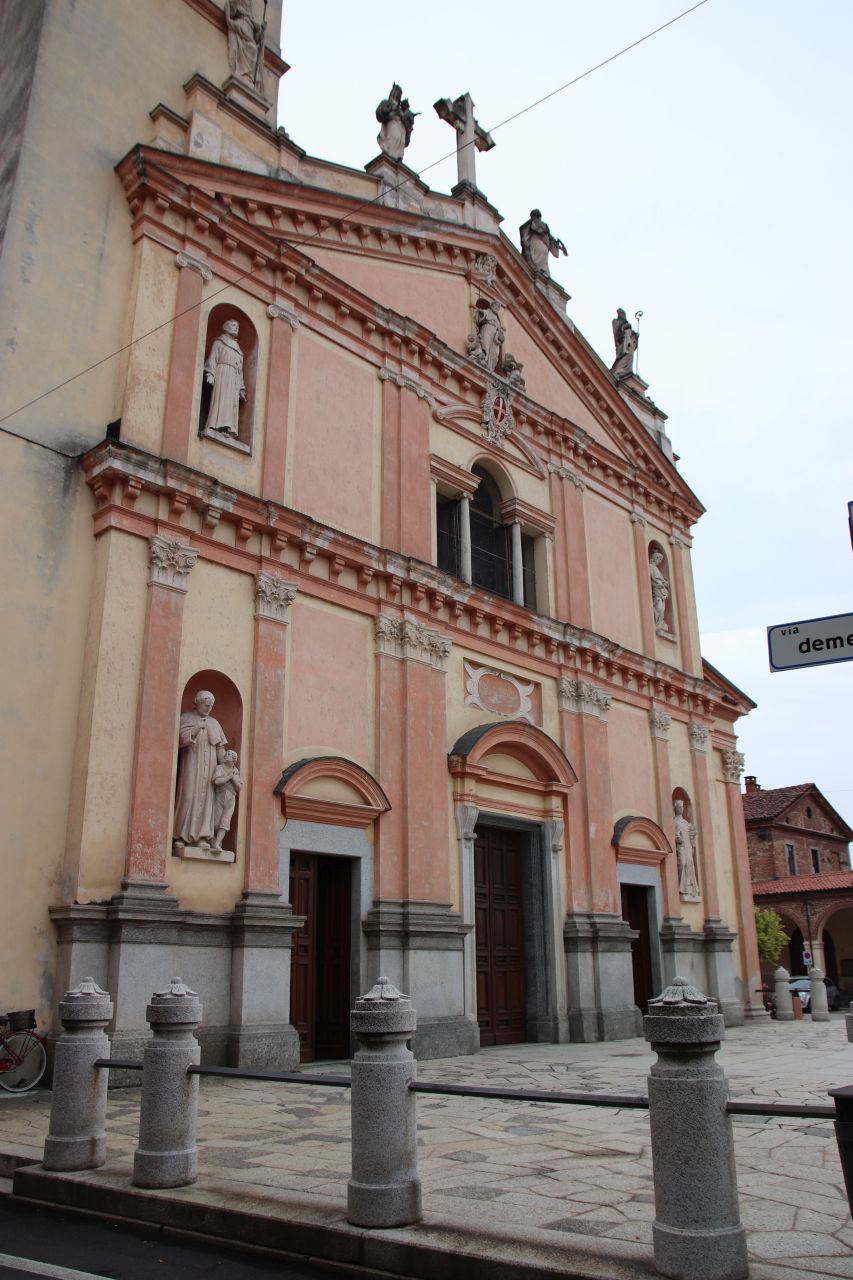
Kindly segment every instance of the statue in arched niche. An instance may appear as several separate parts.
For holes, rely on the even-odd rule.
[[[243,352],[237,340],[239,333],[239,321],[230,318],[224,323],[220,334],[213,343],[204,367],[205,380],[212,388],[209,411],[204,430],[221,432],[233,438],[239,435],[239,417],[240,405],[247,398],[243,369]]]
[[[674,801],[675,846],[679,876],[679,892],[682,899],[688,901],[700,901],[700,894],[696,866],[696,828],[684,815],[684,801],[680,797]]]
[[[186,846],[211,847],[215,837],[214,812],[216,793],[214,778],[217,768],[225,759],[227,740],[220,724],[211,714],[215,699],[209,691],[201,690],[194,696],[194,710],[181,714],[179,730],[179,761],[173,837],[173,847],[179,850]]]
[[[670,592],[669,582],[661,566],[664,561],[663,551],[655,547],[650,554],[649,563],[649,571],[655,629],[658,634],[669,634],[666,619],[666,607]]]

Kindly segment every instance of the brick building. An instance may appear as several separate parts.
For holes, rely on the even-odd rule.
[[[845,991],[853,992],[853,879],[848,848],[853,832],[813,783],[763,790],[754,776],[746,776],[743,800],[754,902],[757,906],[775,909],[783,919],[791,941],[779,961],[792,973],[804,973],[803,948],[808,941],[816,964]]]

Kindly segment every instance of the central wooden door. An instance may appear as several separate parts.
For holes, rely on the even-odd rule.
[[[305,917],[305,925],[294,934],[291,968],[291,1022],[299,1034],[301,1062],[349,1057],[351,863],[349,859],[294,852],[291,856],[290,899],[294,914]]]
[[[649,890],[643,886],[622,884],[621,889],[622,917],[639,936],[631,941],[632,964],[635,1002],[645,1016],[648,1011],[648,1002],[654,994],[652,968],[648,897]]]
[[[477,828],[475,832],[474,855],[475,887],[475,924],[478,1018],[481,1046],[523,1043],[526,1039],[525,1008],[524,931],[521,839],[518,833],[497,828]]]

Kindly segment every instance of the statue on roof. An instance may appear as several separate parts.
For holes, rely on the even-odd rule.
[[[529,220],[520,227],[521,252],[525,260],[535,273],[550,276],[549,256],[559,257],[560,254],[567,255],[566,247],[562,241],[551,234],[548,224],[544,222],[540,210],[532,209]]]
[[[376,110],[376,117],[382,126],[377,141],[382,153],[397,164],[402,160],[405,148],[410,142],[416,115],[410,108],[409,100],[402,97],[402,88],[395,82],[392,86],[389,97],[381,101]]]
[[[633,360],[639,339],[639,333],[632,328],[623,308],[619,308],[612,324],[616,358],[610,371],[617,377],[633,373]]]
[[[232,75],[248,84],[263,96],[264,92],[262,63],[267,21],[255,22],[253,0],[226,0],[224,12],[227,31],[229,68]]]

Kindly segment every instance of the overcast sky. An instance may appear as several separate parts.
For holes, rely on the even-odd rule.
[[[454,155],[423,175],[431,188],[448,192],[456,179],[454,133],[432,111],[434,100],[471,92],[480,124],[494,131],[496,149],[477,156],[478,184],[504,216],[504,231],[517,245],[519,225],[536,205],[570,250],[551,270],[572,296],[568,313],[609,365],[612,360],[611,320],[617,306],[642,311],[639,370],[665,413],[681,472],[708,510],[694,530],[693,554],[704,654],[760,705],[738,728],[747,768],[766,788],[813,780],[853,826],[853,773],[849,743],[853,663],[770,674],[766,626],[853,610],[853,556],[847,526],[847,501],[853,499],[850,306],[853,188],[849,75],[853,4],[844,0],[710,0],[670,28],[500,129],[497,124],[680,13],[688,0],[569,0],[532,7],[500,0],[469,6],[446,0],[362,8],[347,0],[286,0],[281,52],[292,68],[281,84],[279,121],[308,152],[358,168],[377,155],[375,109],[396,78],[419,116],[405,162],[419,172],[449,152]]]

